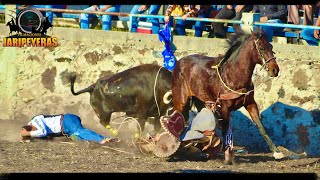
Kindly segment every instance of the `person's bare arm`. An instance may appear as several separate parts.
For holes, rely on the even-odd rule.
[[[318,39],[320,38],[320,31],[318,30],[314,30],[314,37]],[[315,26],[320,26],[320,15],[319,15],[317,20],[315,24]]]
[[[226,5],[226,8],[229,9],[233,9],[233,5]]]
[[[149,7],[149,5],[141,5],[138,9],[138,11],[144,11],[148,9]]]
[[[108,9],[114,5],[105,5],[107,6],[103,6],[100,10],[100,12],[104,12]]]
[[[22,128],[20,131],[21,138],[22,137],[43,137],[47,136],[47,131],[44,129],[40,129],[29,131],[25,130],[27,129]]]
[[[235,9],[236,13],[240,12],[245,6],[246,5],[237,5]]]
[[[93,5],[94,12],[95,11],[99,11],[99,9],[97,5]]]

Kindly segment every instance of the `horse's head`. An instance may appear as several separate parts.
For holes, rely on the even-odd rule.
[[[252,32],[253,39],[255,48],[256,48],[257,52],[257,56],[258,64],[262,65],[271,77],[277,77],[279,72],[279,67],[276,61],[276,57],[274,56],[273,47],[267,40],[267,39],[262,30],[259,31],[261,32]]]
[[[11,26],[10,21],[6,23],[6,26],[10,26],[10,24]]]

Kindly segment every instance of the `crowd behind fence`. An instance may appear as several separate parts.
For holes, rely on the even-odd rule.
[[[119,18],[119,20],[128,19],[129,23],[129,30],[131,33],[133,22],[132,24],[133,18],[141,18],[154,19],[156,18],[162,21],[165,17],[165,15],[137,14],[133,14],[129,12],[109,12],[91,11],[87,11],[76,9],[67,9],[47,8],[35,8],[42,12],[47,12],[58,13],[79,15],[75,17],[81,18],[79,16],[82,14],[92,14],[100,16],[103,15],[109,15],[114,16]],[[308,25],[301,25],[282,23],[262,23],[257,21],[249,20],[242,20],[244,19],[238,20],[225,19],[207,18],[191,17],[187,17],[187,21],[199,21],[209,23],[215,22],[233,24],[238,24],[252,27],[257,26],[264,27],[262,26],[276,27],[296,29],[301,30],[305,29],[320,30],[320,26]],[[275,36],[293,37],[300,38],[299,32],[287,33],[275,34]],[[6,5],[0,5],[0,13],[4,13]],[[233,26],[229,26],[226,32],[234,32]],[[179,20],[184,19],[181,17],[170,17],[175,20]],[[26,7],[22,6],[17,6],[16,10],[20,10]],[[254,12],[249,14],[255,14]],[[320,14],[317,15],[320,16]]]

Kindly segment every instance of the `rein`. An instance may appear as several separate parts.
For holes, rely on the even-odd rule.
[[[221,63],[224,59],[223,57],[222,60],[216,65],[212,65],[214,66],[210,67],[216,69],[218,76],[220,80],[224,86],[225,87],[232,92],[241,95],[239,96],[243,95],[247,95],[246,96],[250,94],[250,93],[254,91],[255,90],[250,90],[250,91],[243,93],[245,92],[242,92],[236,91],[232,89],[228,86],[226,85],[222,78],[220,74],[219,69]]]

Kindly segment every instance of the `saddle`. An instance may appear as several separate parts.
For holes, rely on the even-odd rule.
[[[168,116],[162,116],[160,119],[160,123],[163,129],[174,137],[178,139],[179,141],[181,133],[185,130],[185,120],[181,112],[180,112],[176,110],[170,115]]]
[[[215,131],[211,131],[207,130],[203,132],[201,132],[204,136],[203,138],[199,139],[190,140],[182,142],[180,142],[180,135],[184,132],[186,128],[185,125],[185,121],[183,116],[181,112],[175,110],[171,115],[167,116],[163,116],[160,118],[160,122],[162,127],[166,132],[166,136],[168,134],[175,138],[177,140],[175,141],[171,140],[170,144],[169,141],[166,146],[172,146],[173,141],[177,146],[174,147],[180,146],[184,149],[188,149],[188,147],[193,146],[198,148],[207,155],[207,158],[214,158],[222,149],[222,144],[220,138],[216,135]],[[166,153],[167,155],[171,155],[175,153],[178,149],[179,148],[175,148],[171,150],[175,152]],[[165,157],[163,155],[159,155],[159,152],[157,156]],[[163,143],[166,142],[162,141],[162,149],[164,145]],[[158,137],[161,141],[162,136]],[[168,140],[168,136],[164,137],[165,138]],[[164,149],[168,149],[170,148],[166,148]]]

